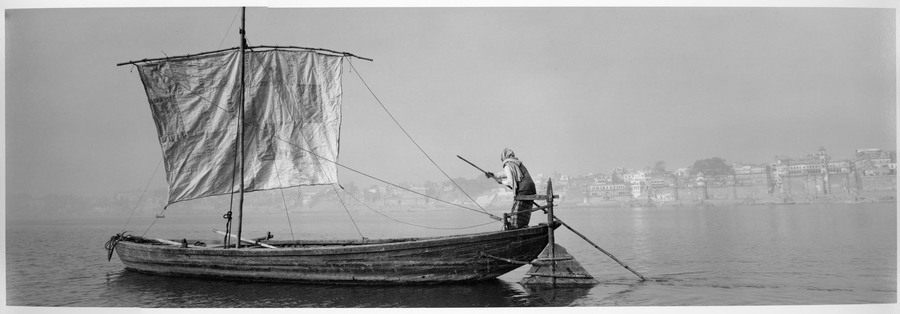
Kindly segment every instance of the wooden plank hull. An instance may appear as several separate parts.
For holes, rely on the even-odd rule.
[[[237,249],[194,247],[183,248],[177,246],[121,241],[115,248],[126,269],[146,273],[175,276],[204,277],[261,281],[289,281],[346,284],[377,283],[438,283],[476,281],[495,278],[522,265],[484,256],[484,254],[519,261],[533,261],[548,243],[548,227],[543,225],[524,229],[432,238],[354,241],[321,241],[269,242],[280,247],[275,249],[254,247]]]

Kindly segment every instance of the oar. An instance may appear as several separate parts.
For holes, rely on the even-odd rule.
[[[277,247],[263,243],[241,237],[240,240],[243,242],[245,242],[262,246],[268,248],[277,248]],[[219,234],[224,235],[230,235],[225,232],[213,229],[213,231]],[[230,234],[231,237],[236,238],[238,236],[234,234]]]
[[[580,233],[564,222],[557,217],[553,217],[564,226],[596,248],[611,258],[622,266],[636,275],[641,278],[642,281],[646,281],[646,278],[640,274],[636,271],[632,269],[627,265],[620,261],[610,253],[603,249]]]

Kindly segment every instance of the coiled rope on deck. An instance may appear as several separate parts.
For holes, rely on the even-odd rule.
[[[133,240],[138,237],[136,237],[130,234],[126,231],[117,234],[113,236],[105,243],[104,247],[108,253],[108,261],[110,261],[113,253],[118,242],[125,240]]]

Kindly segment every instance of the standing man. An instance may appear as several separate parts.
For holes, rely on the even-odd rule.
[[[516,196],[523,195],[532,195],[536,194],[536,190],[535,185],[526,167],[515,156],[513,151],[506,147],[501,154],[503,172],[496,174],[487,171],[486,177],[495,179],[497,183],[505,185],[514,191]],[[512,220],[508,229],[515,229],[527,227],[529,223],[531,214],[530,210],[534,204],[533,201],[515,201],[512,210]]]

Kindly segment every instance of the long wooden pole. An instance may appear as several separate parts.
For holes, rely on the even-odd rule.
[[[241,13],[240,44],[240,97],[239,95],[240,107],[238,121],[238,133],[239,157],[239,173],[240,177],[238,206],[237,223],[237,239],[241,239],[242,229],[242,218],[244,195],[244,127],[244,115],[245,73],[245,50],[246,46],[245,33],[245,12],[246,8],[242,7]],[[240,248],[241,241],[236,241],[235,247]]]
[[[338,55],[352,57],[368,61],[373,61],[373,59],[359,56],[348,52],[342,52],[321,48],[302,47],[292,46],[281,46],[262,45],[258,46],[247,46],[246,49],[260,48],[265,49],[285,49],[306,50],[322,52]],[[118,63],[117,66],[130,65],[141,63],[151,62],[163,60],[168,60],[188,58],[212,54],[230,50],[239,49],[239,47],[234,47],[212,51],[177,56],[157,58],[148,58]]]
[[[249,243],[259,245],[266,248],[277,248],[277,247],[257,241],[249,239],[241,238],[240,237],[240,241]],[[228,234],[225,232],[217,230],[214,229],[213,231],[219,234],[236,238],[236,235],[232,234]]]
[[[457,157],[475,168],[484,173],[487,174],[488,172],[482,169],[471,162],[462,157],[458,155],[457,156]]]
[[[553,210],[553,202],[552,181],[548,178],[547,185],[547,208],[548,226],[551,226],[548,229],[548,243],[550,263],[551,286],[554,287],[556,286],[556,279],[555,275],[556,269],[555,240],[555,236],[554,234],[555,228],[553,228],[553,222],[555,217]]]
[[[614,256],[612,254],[601,248],[598,245],[591,241],[583,235],[561,220],[557,218],[556,221],[560,222],[564,226],[596,248],[605,254],[618,263],[622,266],[641,278],[642,281],[645,281],[647,279],[645,277],[629,267],[629,266],[620,261]]]

